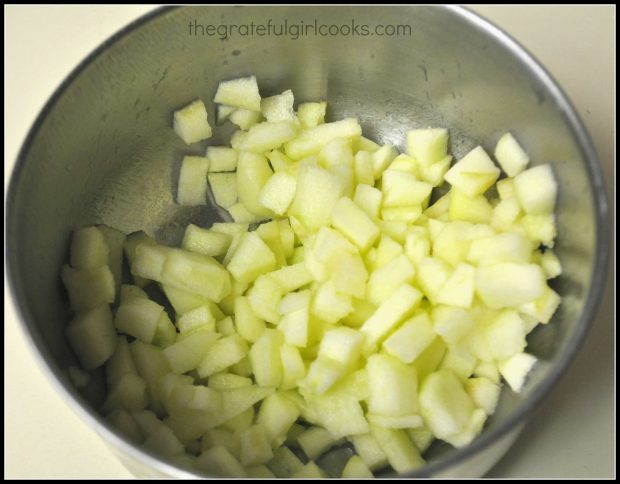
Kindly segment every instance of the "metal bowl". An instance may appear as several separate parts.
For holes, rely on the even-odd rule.
[[[608,256],[608,211],[600,165],[589,138],[571,103],[543,67],[501,30],[461,7],[210,7],[164,8],[137,20],[100,46],[70,74],[41,111],[23,146],[11,180],[7,203],[7,260],[9,279],[21,320],[48,375],[73,408],[102,436],[133,471],[142,475],[192,476],[187,472],[134,445],[107,424],[97,410],[105,391],[101,374],[82,394],[74,389],[65,370],[77,363],[64,338],[64,329],[70,317],[58,270],[66,259],[70,234],[75,227],[103,223],[128,232],[144,229],[164,243],[178,243],[186,223],[209,224],[221,216],[214,207],[188,208],[174,204],[175,182],[183,153],[203,153],[205,143],[187,148],[171,129],[171,112],[196,97],[211,100],[219,80],[251,74],[257,75],[263,96],[291,88],[299,101],[327,99],[331,117],[358,116],[368,137],[403,148],[404,133],[413,127],[445,126],[450,129],[452,153],[457,159],[479,143],[491,152],[500,134],[512,130],[531,156],[533,164],[552,163],[560,188],[557,210],[558,234],[556,250],[565,271],[552,285],[564,301],[550,324],[538,327],[528,338],[528,350],[541,359],[520,395],[504,389],[497,411],[475,442],[461,449],[435,444],[426,455],[429,464],[410,476],[482,476],[512,444],[528,415],[551,390],[579,349],[602,292]],[[189,22],[200,24],[304,24],[351,25],[349,35],[272,35],[189,35]],[[401,36],[354,35],[353,24],[409,26]],[[209,143],[226,142],[232,130],[221,126]]]

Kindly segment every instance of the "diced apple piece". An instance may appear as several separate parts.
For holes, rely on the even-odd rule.
[[[61,268],[61,279],[67,290],[72,309],[77,313],[81,313],[98,307],[107,303],[113,303],[115,298],[115,285],[113,275],[107,265],[102,266],[95,269],[83,270],[77,270],[66,265]]]
[[[519,393],[524,385],[526,377],[533,367],[537,360],[535,356],[525,353],[517,353],[509,358],[498,362],[498,367],[501,374],[514,392]]]
[[[532,245],[522,234],[515,232],[508,232],[481,238],[472,241],[467,258],[471,262],[483,265],[501,262],[519,262],[526,263],[530,261],[532,249]]]
[[[426,312],[421,312],[407,321],[389,337],[383,342],[383,348],[390,354],[397,357],[405,363],[411,363],[434,341],[436,334]]]
[[[297,115],[303,127],[306,129],[314,128],[319,125],[324,123],[324,118],[325,116],[327,103],[323,101],[324,102],[313,102],[303,103],[298,106]]]
[[[368,422],[372,425],[384,428],[395,429],[408,429],[423,426],[423,420],[421,416],[414,414],[399,416],[388,416],[369,413],[367,415]]]
[[[415,129],[407,132],[407,154],[413,157],[421,163],[427,165],[439,161],[447,155],[448,131],[444,128],[428,128],[426,129]]]
[[[432,313],[433,326],[436,333],[440,335],[447,343],[456,343],[469,333],[474,327],[475,321],[470,312],[459,307],[443,305],[438,305],[433,308]]]
[[[383,207],[397,207],[417,205],[421,205],[430,195],[432,188],[430,184],[418,180],[414,175],[397,170],[388,169],[383,173],[382,184],[382,190],[384,194]]]
[[[375,476],[373,474],[360,457],[354,454],[347,462],[342,472],[342,478],[361,479],[369,478],[373,478]]]
[[[369,427],[365,417],[364,412],[357,398],[336,390],[340,385],[340,383],[321,395],[316,395],[306,396],[308,408],[315,418],[311,419],[312,422],[320,425],[324,428],[335,438],[368,433]]]
[[[269,275],[263,275],[258,278],[251,289],[247,293],[253,312],[259,317],[272,324],[277,324],[281,318],[278,312],[278,307],[283,294],[283,290],[275,280]]]
[[[311,309],[315,315],[330,323],[335,323],[353,311],[351,300],[351,296],[337,292],[332,281],[327,281],[318,288],[315,294]]]
[[[427,231],[411,230],[406,236],[404,251],[409,260],[417,267],[422,259],[429,257],[431,246]]]
[[[73,233],[71,241],[70,254],[70,262],[72,267],[76,269],[90,270],[99,268],[108,264],[109,248],[101,231],[95,226],[76,229]]]
[[[465,389],[476,405],[484,410],[487,415],[492,415],[494,412],[498,402],[501,389],[499,385],[486,378],[469,378],[464,385]]]
[[[262,155],[248,152],[240,152],[237,164],[237,192],[241,203],[249,210],[253,213],[259,216],[270,217],[272,212],[266,208],[260,203],[258,198],[261,191],[273,173],[266,158]]]
[[[177,325],[181,334],[186,334],[192,331],[200,329],[203,330],[215,331],[215,326],[216,318],[210,306],[208,305],[202,305],[183,313],[177,320]]]
[[[273,452],[264,428],[259,425],[254,425],[240,434],[241,446],[241,463],[245,466],[250,465],[263,464],[269,461],[273,456]]]
[[[435,438],[431,431],[425,426],[415,428],[407,429],[407,433],[409,437],[412,441],[420,453],[423,453],[432,443]]]
[[[220,428],[208,429],[203,435],[200,440],[200,450],[206,450],[218,446],[224,446],[235,458],[240,459],[241,453],[241,447],[240,434],[234,432],[221,426]]]
[[[268,218],[265,216],[258,215],[249,210],[243,203],[239,202],[231,206],[227,209],[234,222],[241,223],[260,223]]]
[[[522,172],[514,178],[514,186],[517,197],[526,214],[548,214],[553,213],[558,189],[552,168],[549,164],[545,164],[534,167]]]
[[[261,100],[255,75],[243,78],[239,78],[227,81],[220,82],[213,100],[216,103],[260,112]]]
[[[219,125],[223,124],[230,116],[234,112],[236,108],[232,106],[220,105],[216,105],[216,123]]]
[[[230,336],[235,334],[234,322],[230,316],[216,322],[216,331],[223,336]]]
[[[440,290],[447,280],[451,272],[449,266],[440,259],[436,258],[425,257],[420,260],[417,267],[416,277],[420,288],[433,305],[436,303],[436,299]]]
[[[393,160],[397,157],[398,153],[394,147],[390,145],[384,145],[376,151],[371,153],[371,157],[373,172],[374,179],[378,179],[385,175],[384,172]]]
[[[500,382],[500,374],[495,362],[485,362],[483,361],[478,364],[474,370],[474,376],[487,379],[497,384]]]
[[[147,343],[151,343],[155,335],[160,317],[163,312],[163,307],[149,299],[137,298],[120,305],[115,316],[115,327],[121,332],[134,337]]]
[[[544,274],[539,266],[534,264],[506,263],[499,263],[478,268],[476,276],[476,290],[478,295],[487,306],[493,309],[499,309],[507,307],[515,307],[533,301],[542,295],[546,286]]]
[[[346,118],[339,121],[329,123],[321,124],[313,128],[301,132],[298,137],[288,142],[285,146],[285,151],[288,156],[293,159],[298,160],[307,156],[318,153],[320,149],[331,141],[337,138],[352,138],[361,135],[361,128],[357,119],[353,118]]]
[[[378,343],[393,329],[418,306],[422,298],[422,294],[417,290],[408,284],[405,284],[398,289],[386,300],[381,304],[375,312],[361,327],[360,331],[366,335],[365,346],[365,351],[370,350],[374,345]]]
[[[336,443],[336,440],[324,429],[320,427],[310,427],[298,437],[298,441],[301,448],[309,459],[316,459],[322,454]]]
[[[280,348],[283,342],[282,334],[279,331],[271,329],[265,329],[260,337],[252,346],[249,353],[249,357],[256,382],[259,386],[266,387],[268,386],[275,387],[279,386],[282,380],[282,364],[280,354]]]
[[[523,351],[526,345],[525,337],[526,335],[524,323],[517,312],[513,310],[503,310],[485,329],[485,334],[488,347],[491,351],[495,359],[503,359]]]
[[[227,267],[230,272],[237,281],[251,283],[260,275],[264,274],[276,268],[276,262],[274,254],[258,235],[254,232],[250,232],[245,234]]]
[[[324,146],[320,151],[318,155],[318,161],[320,165],[326,168],[332,167],[338,165],[346,165],[352,168],[354,163],[351,145],[351,139],[345,138],[336,138]]]
[[[172,371],[178,374],[181,374],[199,367],[207,352],[216,342],[218,338],[219,334],[209,331],[202,330],[189,333],[172,345],[164,349],[164,354]]]
[[[234,312],[235,314],[235,324],[237,331],[242,338],[249,342],[255,342],[261,335],[265,328],[265,322],[255,315],[247,298],[243,296],[238,296],[235,300]]]
[[[178,184],[177,195],[177,202],[181,205],[191,206],[206,205],[207,187],[207,173],[209,165],[209,161],[207,157],[191,156],[185,156],[181,166]]]
[[[368,402],[368,409],[371,414],[397,417],[417,414],[418,409],[417,400],[417,379],[415,370],[398,359],[389,355],[375,354],[368,358],[367,366],[370,394]]]
[[[382,195],[381,191],[368,184],[360,184],[359,180],[355,191],[354,200],[355,204],[359,207],[373,220],[379,217],[382,201]]]
[[[204,378],[221,371],[236,363],[248,354],[248,347],[244,340],[236,334],[225,337],[217,341],[209,347],[208,351],[198,367],[198,374]]]
[[[303,466],[303,468],[292,475],[291,478],[298,479],[320,479],[326,477],[325,473],[318,467],[316,463],[311,461]]]
[[[409,206],[407,207],[401,207],[383,208],[381,212],[381,216],[384,221],[398,221],[405,222],[409,224],[416,222],[419,218],[422,212],[422,206]]]
[[[212,129],[208,122],[208,115],[204,103],[199,99],[181,109],[174,112],[173,127],[177,133],[186,144],[191,144],[212,137]]]
[[[494,164],[482,147],[478,146],[471,151],[448,170],[445,176],[445,180],[462,193],[470,197],[483,194],[486,190],[494,184],[499,175],[500,171]]]
[[[229,146],[208,146],[206,152],[206,156],[209,160],[209,173],[234,172],[237,166],[237,152]]]
[[[299,409],[293,402],[281,393],[274,393],[266,398],[262,403],[257,418],[257,424],[261,426],[264,430],[265,436],[270,445],[274,445],[278,446],[285,440],[287,432],[299,416]]]
[[[391,263],[396,259],[403,254],[403,248],[400,244],[396,242],[388,235],[384,231],[377,246],[376,254],[376,258],[372,265],[373,274]],[[411,272],[411,267],[408,263],[405,273]],[[404,278],[407,279],[408,275]]]
[[[137,370],[130,352],[127,340],[125,336],[118,336],[114,352],[111,357],[107,360],[105,368],[106,378],[107,384],[110,386],[114,385],[120,378],[127,374],[137,374]]]
[[[411,471],[426,464],[419,452],[409,438],[404,430],[398,429],[388,429],[375,426],[371,426],[371,433],[385,454],[390,466],[397,472],[401,474]]]
[[[390,262],[384,265],[380,268],[372,272],[368,281],[367,296],[370,302],[378,306],[388,299],[396,290],[404,284],[413,282],[415,274],[415,268],[405,255],[399,255]]]
[[[547,286],[541,296],[533,301],[525,304],[519,307],[519,311],[534,318],[539,322],[546,325],[551,319],[561,302],[561,298],[557,293]]]
[[[101,409],[107,413],[115,409],[136,410],[145,408],[147,404],[146,388],[146,384],[144,380],[136,374],[124,374],[109,390],[106,399]]]
[[[293,108],[294,100],[293,92],[289,89],[280,94],[265,98],[262,99],[260,104],[261,108],[261,112],[268,122],[294,119],[295,113]]]
[[[287,343],[294,346],[303,347],[307,347],[310,301],[311,293],[307,290],[296,293],[291,293],[284,297],[279,306],[279,312],[283,315],[278,325],[278,329],[282,332]]]
[[[114,277],[116,290],[117,292],[120,288],[122,276],[123,248],[127,237],[125,233],[119,230],[103,225],[98,225],[97,228],[103,236],[108,249],[108,257],[107,264]]]
[[[439,291],[437,297],[437,302],[441,304],[452,304],[450,305],[466,308],[470,308],[473,302],[475,283],[475,268],[467,264],[459,263]]]
[[[257,124],[261,118],[261,114],[262,113],[242,108],[238,108],[229,115],[229,121],[233,124],[237,126],[242,130],[247,131],[253,126]]]
[[[252,379],[229,373],[216,373],[218,374],[211,375],[208,380],[208,387],[218,391],[234,389],[246,387],[252,385]]]
[[[214,428],[230,420],[251,408],[255,404],[274,392],[274,389],[270,387],[264,387],[253,385],[250,386],[227,390],[221,392],[222,400],[222,410],[216,415],[212,415],[208,420],[209,428]]]
[[[131,269],[135,284],[140,287],[144,287],[149,281],[142,277],[133,274],[134,259],[136,255],[137,247],[142,244],[153,245],[157,245],[155,240],[142,231],[138,231],[128,235],[123,248]]]
[[[453,345],[448,348],[441,362],[438,366],[440,370],[449,370],[463,381],[470,377],[473,373],[478,361],[477,357],[469,350],[466,344],[459,344],[457,345]]]
[[[231,144],[234,149],[240,152],[249,152],[261,154],[280,147],[285,143],[294,139],[297,134],[297,126],[293,121],[287,120],[288,121],[265,122],[253,125],[248,131],[231,140]]]
[[[288,478],[303,468],[304,464],[299,459],[288,447],[283,446],[278,448],[274,451],[274,455],[270,462],[267,465],[276,476],[282,478]]]
[[[438,439],[445,439],[462,431],[467,424],[474,410],[474,404],[471,398],[466,392],[460,380],[450,370],[439,370],[426,378],[422,383],[419,394],[419,400],[422,414],[426,425]]]
[[[305,380],[299,385],[311,393],[319,395],[324,393],[341,379],[345,373],[347,369],[342,363],[326,358],[316,359],[310,364]]]
[[[326,332],[320,344],[319,353],[319,358],[327,358],[338,362],[344,365],[352,368],[357,362],[360,356],[364,337],[362,333],[353,329],[344,327],[340,327]]]
[[[140,429],[131,415],[126,411],[122,409],[118,409],[105,417],[112,425],[133,442],[142,443],[144,439]]]
[[[551,250],[546,250],[540,257],[540,264],[547,278],[548,279],[552,279],[562,274],[562,267],[559,259],[555,253]]]
[[[247,477],[247,473],[239,461],[223,446],[219,445],[211,448],[203,452],[195,461],[195,466],[199,469],[204,471],[210,474],[222,477],[241,478]]]
[[[307,227],[312,230],[316,230],[329,223],[333,209],[340,198],[342,189],[341,181],[334,175],[328,171],[317,167],[307,165],[301,167],[298,175],[297,186],[294,199],[289,209],[289,213],[297,217]]]
[[[354,165],[355,181],[357,185],[364,184],[371,186],[374,185],[375,181],[373,170],[373,166],[371,153],[367,151],[358,151],[354,157]]]
[[[489,223],[493,215],[493,208],[484,195],[469,196],[464,194],[458,189],[451,190],[450,205],[448,216],[450,221],[465,221],[475,223]]]
[[[199,227],[190,223],[186,228],[183,240],[181,245],[183,249],[213,257],[225,255],[230,245],[232,238],[230,235],[213,231]]]
[[[295,195],[297,181],[294,176],[284,171],[280,171],[272,175],[263,187],[258,197],[258,201],[267,208],[278,215],[283,215],[291,204]]]
[[[420,179],[430,184],[434,187],[442,186],[444,182],[444,177],[449,168],[452,161],[452,156],[448,155],[440,160],[427,165],[421,164],[418,167]]]
[[[216,302],[220,301],[231,292],[231,284],[230,275],[226,269],[213,258],[202,254],[181,250],[172,250],[167,254],[161,274],[161,279],[163,283],[171,285],[183,290],[200,294],[205,296]]]
[[[362,252],[367,250],[374,242],[379,235],[380,231],[376,224],[370,219],[366,213],[349,198],[343,196],[335,205],[331,217],[333,226],[339,230],[353,242],[355,243]]]
[[[297,387],[299,382],[305,377],[306,369],[302,358],[298,349],[290,344],[283,344],[280,349],[280,353],[283,369],[283,375],[280,387],[283,390],[293,389]]]
[[[366,151],[370,153],[377,151],[380,147],[380,145],[373,141],[363,136],[353,137],[352,147],[355,154],[356,153],[362,151]]]
[[[133,275],[149,280],[162,281],[162,273],[168,254],[175,249],[151,243],[144,243],[138,245],[135,250],[133,261],[131,265],[131,271]],[[139,281],[136,278],[136,283]]]
[[[297,171],[293,168],[296,164],[281,151],[276,149],[265,154],[267,157],[275,173],[276,172],[286,172],[295,175]]]
[[[238,201],[236,174],[234,173],[208,173],[208,179],[216,204],[227,209],[235,205]]]
[[[557,234],[555,222],[555,218],[553,214],[530,214],[522,217],[521,222],[527,236],[533,243],[538,244],[542,243],[547,247],[554,247],[554,240]]]
[[[399,154],[389,165],[389,170],[395,170],[404,172],[416,176],[418,179],[418,163],[416,159],[408,155],[404,154]]]
[[[368,434],[358,435],[353,435],[349,437],[355,448],[356,453],[358,454],[365,464],[370,470],[378,470],[384,467],[388,464],[386,455],[372,435],[369,432]]]
[[[516,140],[511,133],[505,133],[499,140],[496,146],[494,154],[498,162],[506,174],[510,177],[514,177],[524,170],[529,163],[529,157]]]
[[[148,395],[149,407],[159,415],[163,415],[164,410],[160,394],[160,378],[170,372],[170,366],[162,348],[136,340],[129,344],[129,348],[134,362],[139,374],[146,382]]]
[[[286,292],[294,291],[308,284],[313,281],[312,275],[310,273],[303,262],[301,263],[293,264],[282,268],[269,274],[282,288]]]
[[[245,466],[245,470],[249,478],[262,478],[271,479],[276,477],[274,473],[270,469],[264,465],[256,465],[254,466]]]
[[[107,361],[113,354],[117,344],[117,340],[112,319],[112,314],[108,305],[103,304],[88,311],[78,316],[70,322],[66,329],[66,334],[70,345],[76,354],[82,367],[87,370],[97,368]]]

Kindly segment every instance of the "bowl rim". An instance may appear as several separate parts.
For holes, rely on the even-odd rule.
[[[535,56],[510,35],[487,19],[465,7],[454,5],[436,5],[431,8],[442,9],[464,21],[466,25],[500,45],[534,78],[543,84],[556,103],[580,150],[588,172],[595,210],[596,235],[594,260],[589,291],[571,339],[567,343],[557,362],[526,400],[506,420],[489,431],[478,436],[469,445],[453,451],[440,461],[431,463],[399,477],[429,477],[450,469],[488,448],[510,432],[517,429],[545,398],[549,396],[574,359],[593,322],[605,288],[610,248],[609,208],[601,165],[589,135],[576,109],[560,85]],[[65,78],[46,102],[36,117],[23,142],[13,168],[6,198],[5,258],[7,278],[19,325],[44,374],[50,377],[51,386],[64,396],[65,402],[108,443],[159,472],[182,478],[192,478],[198,475],[162,460],[155,453],[137,446],[117,430],[110,427],[105,419],[91,407],[74,387],[60,378],[63,372],[53,360],[38,334],[33,333],[26,321],[30,319],[29,310],[23,303],[18,285],[18,264],[15,257],[11,257],[15,249],[11,234],[15,219],[12,215],[18,186],[24,164],[33,142],[43,122],[70,85],[94,60],[124,37],[153,20],[182,7],[176,6],[163,6],[155,9],[137,18],[106,39],[84,58]]]

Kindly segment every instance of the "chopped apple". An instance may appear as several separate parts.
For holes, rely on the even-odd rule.
[[[173,125],[174,129],[181,138],[186,144],[190,144],[212,137],[212,129],[208,122],[208,117],[205,104],[199,99],[174,113]]]

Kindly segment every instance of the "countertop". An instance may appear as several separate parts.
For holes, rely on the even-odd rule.
[[[611,477],[615,475],[615,360],[614,356],[615,320],[612,293],[612,275],[610,270],[607,288],[597,317],[582,351],[553,393],[536,412],[515,444],[488,475],[495,478],[553,477],[558,478],[593,477]],[[5,283],[5,433],[4,438],[5,478],[127,478],[132,476],[113,455],[99,437],[57,395],[39,368],[17,320]],[[591,135],[605,171],[610,196],[614,201],[615,121],[615,6],[478,6],[472,4],[471,8],[507,31],[539,59],[557,79],[575,104]],[[35,117],[49,96],[71,69],[107,37],[154,6],[5,6],[5,191],[18,150]]]

